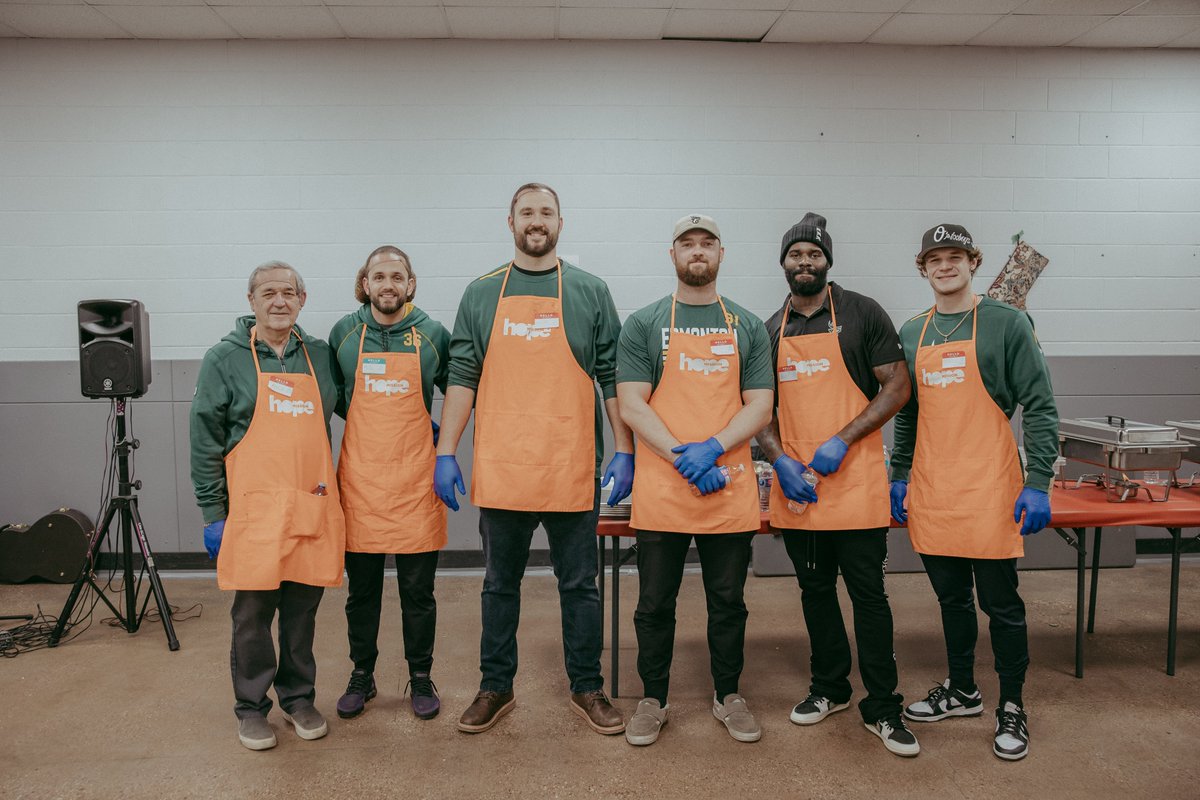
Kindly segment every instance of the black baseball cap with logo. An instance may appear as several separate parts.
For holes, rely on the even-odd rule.
[[[941,248],[958,248],[968,251],[976,251],[971,234],[963,226],[954,224],[940,224],[926,231],[922,238],[921,249],[916,258],[921,261],[929,251]]]

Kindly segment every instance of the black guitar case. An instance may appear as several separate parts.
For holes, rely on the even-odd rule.
[[[13,525],[0,529],[0,583],[23,583],[33,581],[56,583],[74,583],[83,564],[94,525],[85,514],[74,509],[61,508],[39,519],[33,526]]]

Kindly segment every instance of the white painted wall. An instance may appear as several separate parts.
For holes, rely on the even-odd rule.
[[[985,247],[981,292],[1004,263],[1017,230],[1052,261],[1029,301],[1046,350],[1053,355],[1200,354],[1200,51],[1039,50],[646,42],[108,42],[7,40],[0,42],[0,361],[77,359],[74,303],[85,297],[138,297],[151,309],[154,358],[198,358],[245,309],[244,276],[264,259],[285,258],[303,271],[311,292],[300,323],[320,336],[353,305],[350,279],[368,251],[384,242],[409,250],[420,278],[418,303],[449,325],[465,283],[511,255],[505,217],[511,191],[524,180],[547,180],[561,193],[567,225],[559,248],[608,280],[623,315],[671,289],[671,270],[665,253],[673,219],[691,210],[713,213],[726,235],[722,291],[765,316],[777,307],[785,290],[778,268],[779,237],[808,209],[826,214],[835,243],[835,277],[847,286],[876,296],[899,322],[928,304],[929,294],[911,266],[922,230],[941,221],[963,222]]]

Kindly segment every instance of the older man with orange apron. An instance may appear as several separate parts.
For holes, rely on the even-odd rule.
[[[622,416],[638,436],[631,527],[637,531],[639,599],[634,619],[639,648],[638,667],[645,693],[626,729],[627,742],[641,747],[655,742],[668,719],[668,693],[675,629],[675,609],[687,554],[693,539],[699,555],[708,609],[708,641],[714,689],[712,712],[736,741],[755,742],[762,731],[739,691],[747,613],[743,596],[753,537],[760,525],[759,501],[748,440],[770,419],[773,394],[769,343],[761,319],[717,294],[716,281],[723,253],[718,226],[710,216],[687,215],[676,223],[671,251],[677,278],[676,292],[632,314],[622,329],[618,350],[618,392]]]
[[[302,739],[322,738],[328,725],[314,705],[316,666],[312,651],[316,612],[325,587],[341,584],[345,530],[331,454],[328,421],[337,401],[328,345],[303,333],[294,323],[306,298],[302,279],[291,266],[271,261],[251,273],[248,298],[255,316],[239,318],[234,330],[204,355],[191,408],[191,471],[196,497],[205,517],[204,541],[210,556],[217,558],[218,586],[235,592],[232,608],[233,631],[230,661],[241,744],[252,750],[268,749],[277,743],[266,717],[273,703],[266,693],[273,685],[285,719]],[[278,662],[270,628],[278,613]]]
[[[451,360],[434,481],[438,496],[453,510],[459,509],[457,494],[466,491],[455,453],[474,405],[475,431],[471,500],[479,509],[486,572],[482,592],[481,689],[458,721],[458,730],[473,734],[488,730],[514,707],[521,580],[528,560],[533,533],[540,523],[545,529],[560,598],[564,655],[570,686],[569,708],[599,734],[616,734],[624,730],[624,719],[605,694],[600,670],[601,612],[597,584],[596,531],[603,435],[596,383],[601,387],[617,450],[603,477],[614,481],[610,504],[629,495],[633,474],[632,437],[616,411],[615,345],[620,325],[608,287],[603,281],[556,258],[556,245],[563,223],[556,192],[544,184],[525,184],[513,194],[508,222],[515,246],[513,261],[471,283],[461,300],[451,342]]]
[[[933,722],[957,716],[975,717],[983,712],[983,699],[974,677],[974,649],[978,633],[974,594],[990,620],[989,630],[999,682],[999,700],[995,715],[993,753],[1003,760],[1019,760],[1029,753],[1029,731],[1022,690],[1029,660],[1025,606],[1018,592],[1016,560],[1024,554],[1023,537],[1038,532],[1051,521],[1050,493],[1058,447],[1058,418],[1049,373],[1029,316],[1014,307],[971,293],[971,279],[983,260],[969,232],[960,225],[944,224],[926,231],[915,263],[934,291],[936,305],[906,322],[899,333],[916,391],[896,419],[891,494],[892,516],[908,525],[914,551],[918,552],[940,603],[950,676],[924,699],[906,707],[905,717],[918,722]],[[1009,419],[1020,406],[1027,464],[1023,468]]]
[[[412,710],[418,719],[433,719],[440,711],[440,699],[431,677],[437,613],[434,586],[439,553],[447,541],[446,509],[432,490],[436,425],[430,416],[434,387],[446,390],[449,332],[415,305],[416,277],[407,253],[387,244],[373,251],[358,272],[354,295],[363,305],[334,325],[330,335],[341,388],[339,412],[347,420],[338,462],[338,478],[347,529],[346,564],[349,590],[346,605],[347,630],[353,667],[345,693],[338,699],[337,714],[344,719],[357,717],[377,693],[375,673],[386,555],[394,554]]]
[[[810,212],[784,234],[779,257],[790,291],[781,309],[766,322],[776,348],[777,412],[771,424],[758,434],[758,441],[776,469],[770,504],[772,527],[780,532],[796,572],[811,649],[811,681],[808,696],[791,710],[790,720],[797,725],[813,725],[850,705],[851,650],[838,597],[839,572],[852,602],[858,666],[867,695],[858,705],[863,723],[894,755],[917,756],[920,744],[904,724],[893,643],[893,619],[884,584],[889,519],[887,482],[881,427],[906,402],[911,390],[902,350],[891,319],[875,300],[826,280],[833,263],[833,242],[824,217]],[[822,475],[815,491],[806,479]]]

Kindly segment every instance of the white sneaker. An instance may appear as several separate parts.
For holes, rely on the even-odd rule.
[[[874,724],[865,723],[866,728],[877,735],[883,742],[886,748],[894,754],[905,757],[913,757],[919,754],[920,748],[915,736],[907,728],[901,716],[897,714],[894,718],[877,720]]]
[[[1013,761],[1023,759],[1028,753],[1029,738],[1026,713],[1022,708],[1011,702],[1006,702],[1003,707],[996,710],[996,727],[993,753],[1001,759]]]
[[[925,699],[908,705],[904,710],[904,716],[913,721],[922,722],[933,722],[952,716],[976,716],[982,713],[983,707],[981,694],[978,689],[970,695],[950,688],[950,680],[948,677],[943,684],[933,688]]]
[[[807,698],[793,708],[789,717],[790,721],[798,725],[812,725],[821,721],[829,715],[849,708],[849,702],[839,703],[835,702],[826,697],[811,692]]]

